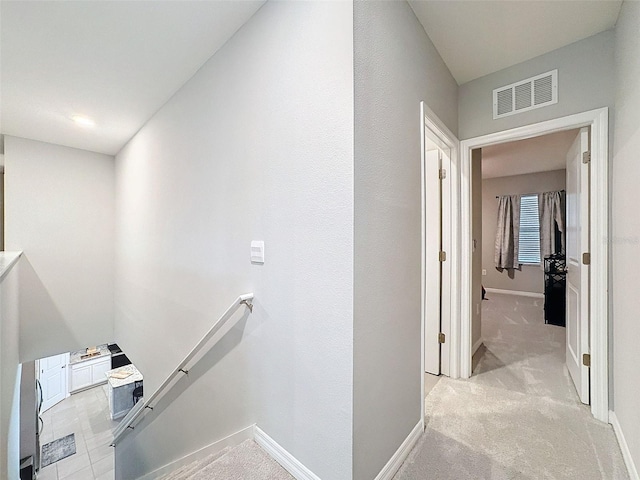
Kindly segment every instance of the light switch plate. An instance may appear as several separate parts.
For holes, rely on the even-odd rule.
[[[254,263],[263,264],[265,260],[264,259],[264,241],[251,241],[251,262]]]
[[[482,275],[485,276],[487,275],[487,271],[486,269],[482,269]]]

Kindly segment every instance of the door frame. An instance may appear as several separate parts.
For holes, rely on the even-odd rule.
[[[560,131],[586,127],[591,127],[590,224],[590,250],[591,257],[589,295],[590,300],[589,315],[591,367],[590,371],[591,411],[594,418],[609,423],[609,355],[608,351],[609,309],[608,299],[609,221],[609,146],[608,107],[598,109],[468,139],[460,142],[459,170],[460,174],[460,213],[461,217],[460,232],[460,317],[459,328],[452,328],[452,348],[456,349],[460,364],[460,377],[469,378],[471,374],[471,332],[472,306],[471,275],[472,269],[471,240],[471,150],[497,144],[530,138]]]
[[[441,374],[450,376],[459,369],[457,352],[450,340],[456,336],[451,331],[457,324],[450,319],[458,317],[458,293],[459,279],[457,274],[458,256],[459,221],[457,217],[459,197],[457,163],[459,151],[459,141],[430,108],[422,101],[420,105],[421,151],[421,308],[421,359],[420,363],[421,393],[421,406],[424,400],[425,350],[425,324],[426,272],[425,263],[426,217],[425,184],[424,180],[426,156],[426,130],[428,129],[437,144],[450,152],[448,158],[443,156],[442,167],[447,173],[442,185],[443,189],[441,204],[442,212],[442,247],[448,256],[441,266],[443,272],[441,286],[442,303],[441,310],[441,328],[446,337],[441,359]]]

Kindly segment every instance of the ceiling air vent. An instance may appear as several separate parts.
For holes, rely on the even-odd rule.
[[[557,85],[558,73],[557,69],[549,72],[493,90],[493,118],[495,119],[554,104],[558,102],[558,89]]]

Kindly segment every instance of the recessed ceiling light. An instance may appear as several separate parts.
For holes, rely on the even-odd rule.
[[[95,126],[95,122],[91,119],[85,116],[79,115],[75,115],[71,117],[74,122],[78,125],[84,127],[93,127]]]

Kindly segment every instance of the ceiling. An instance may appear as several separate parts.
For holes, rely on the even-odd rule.
[[[557,170],[566,168],[566,156],[579,130],[568,130],[528,139],[505,143],[482,148],[482,178],[493,178]]]
[[[12,135],[114,155],[145,123],[263,4],[265,0],[173,1],[88,1],[68,2],[1,0],[0,5],[0,46],[1,61],[0,134]],[[614,26],[621,4],[621,0],[491,1],[413,0],[411,5],[459,84],[557,48]],[[81,127],[72,121],[74,115],[87,116],[95,122],[94,127]]]
[[[0,3],[1,12],[0,37],[2,66],[1,70],[0,133],[12,135],[114,155],[143,125],[260,7],[265,1],[81,1],[77,2],[47,1],[4,1]],[[94,127],[80,127],[71,119],[75,115],[87,116],[95,122]]]
[[[468,0],[409,0],[411,6],[446,64],[459,85],[522,62],[614,27],[622,4],[622,0],[514,0],[510,1]]]

